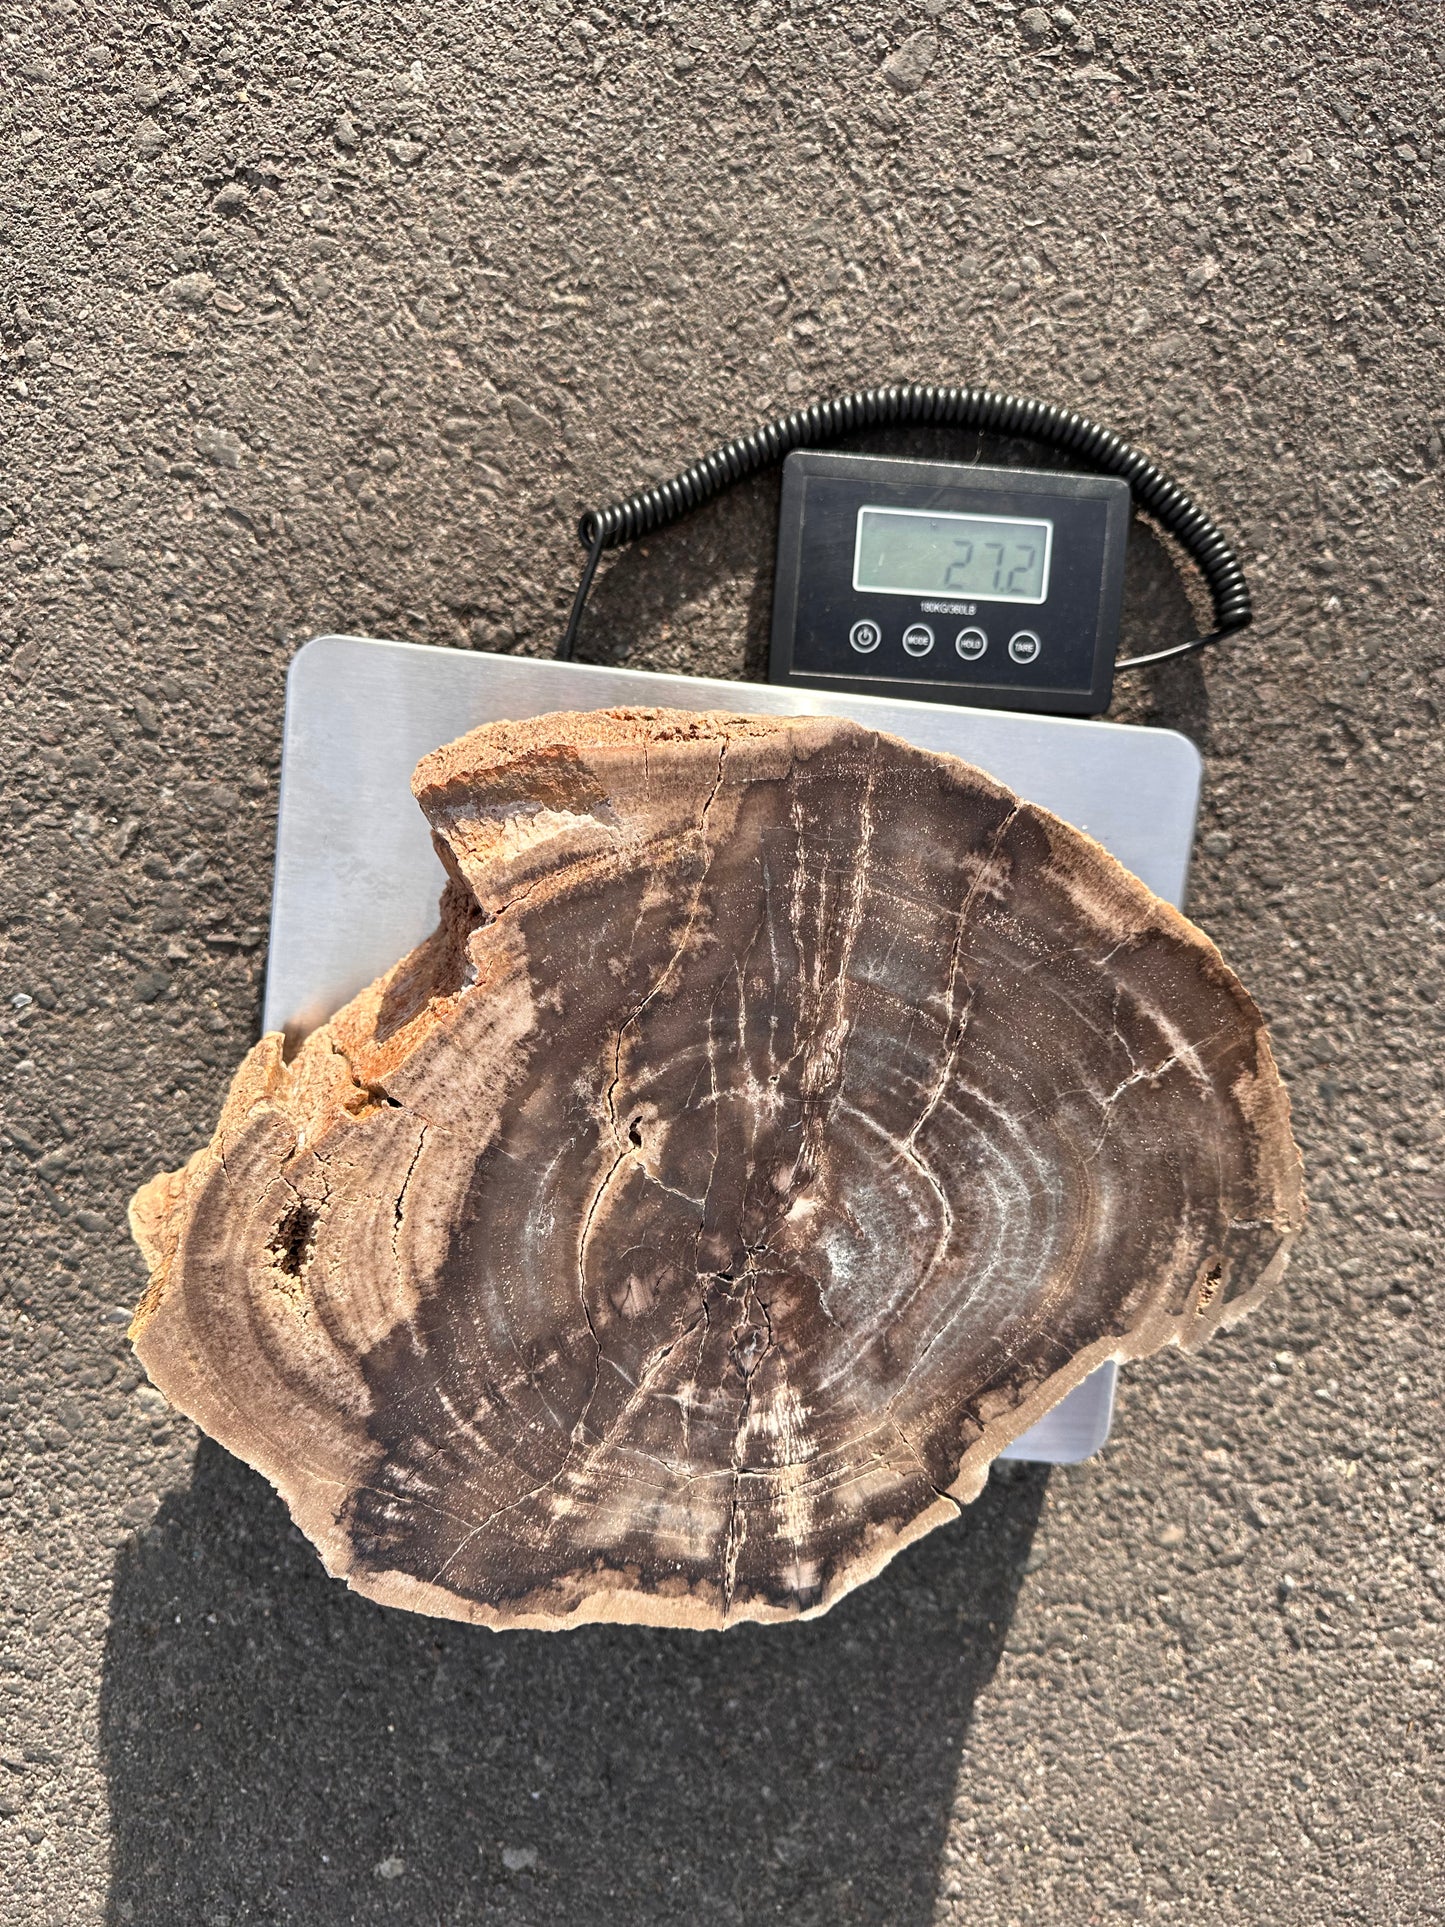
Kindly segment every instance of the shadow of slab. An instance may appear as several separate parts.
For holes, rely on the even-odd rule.
[[[1005,1465],[958,1523],[932,1534],[819,1622],[706,1636],[624,1628],[500,1635],[378,1608],[329,1579],[265,1482],[202,1438],[192,1484],[119,1552],[100,1703],[113,1839],[109,1922],[174,1927],[388,1922],[583,1927],[595,1923],[926,1923],[932,1920],[939,1860],[971,1708],[998,1663],[1046,1485],[1044,1467]]]

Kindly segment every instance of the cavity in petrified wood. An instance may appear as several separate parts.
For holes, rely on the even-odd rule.
[[[450,875],[436,935],[283,1060],[279,1036],[264,1038],[239,1071],[211,1146],[138,1194],[132,1220],[154,1273],[134,1326],[136,1350],[170,1399],[275,1483],[332,1570],[375,1599],[500,1626],[625,1619],[705,1626],[818,1612],[976,1494],[996,1453],[1102,1360],[1197,1341],[1277,1278],[1303,1207],[1285,1100],[1255,1006],[1207,940],[1084,836],[967,766],[844,722],[615,711],[486,728],[425,759],[413,782]]]

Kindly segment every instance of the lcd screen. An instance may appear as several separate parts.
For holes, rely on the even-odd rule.
[[[1053,523],[1046,520],[1029,520],[864,506],[858,511],[853,586],[861,591],[1041,604],[1047,596]]]

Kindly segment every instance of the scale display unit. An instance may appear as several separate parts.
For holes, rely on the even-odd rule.
[[[1096,715],[1108,708],[1119,629],[1131,492],[1120,478],[891,459],[799,450],[784,462],[769,679],[795,686],[1064,714]]]
[[[265,1027],[304,1035],[390,966],[434,928],[443,873],[409,786],[412,769],[424,754],[479,724],[558,710],[650,705],[757,713],[838,715],[977,764],[1023,795],[1088,831],[1159,895],[1178,905],[1184,897],[1202,766],[1194,745],[1174,732],[936,699],[911,700],[852,687],[834,689],[823,679],[744,683],[435,648],[353,637],[325,635],[299,650],[288,676],[274,890],[264,1009]],[[1090,1456],[1108,1437],[1116,1367],[1099,1368],[1002,1455],[1014,1459],[1070,1463]],[[1057,533],[1049,569],[1060,567]]]

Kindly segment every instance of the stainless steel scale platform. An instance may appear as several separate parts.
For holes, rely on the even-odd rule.
[[[1174,732],[1075,720],[432,648],[356,637],[322,636],[301,648],[289,669],[264,1024],[270,1029],[311,1030],[420,941],[433,928],[443,874],[408,781],[422,755],[481,723],[556,711],[640,705],[762,713],[841,715],[981,766],[1013,789],[1089,832],[1160,896],[1182,905],[1200,787],[1202,761],[1190,741]],[[1111,1362],[1079,1385],[1002,1455],[1031,1461],[1076,1462],[1095,1453],[1108,1437],[1117,1371]]]

